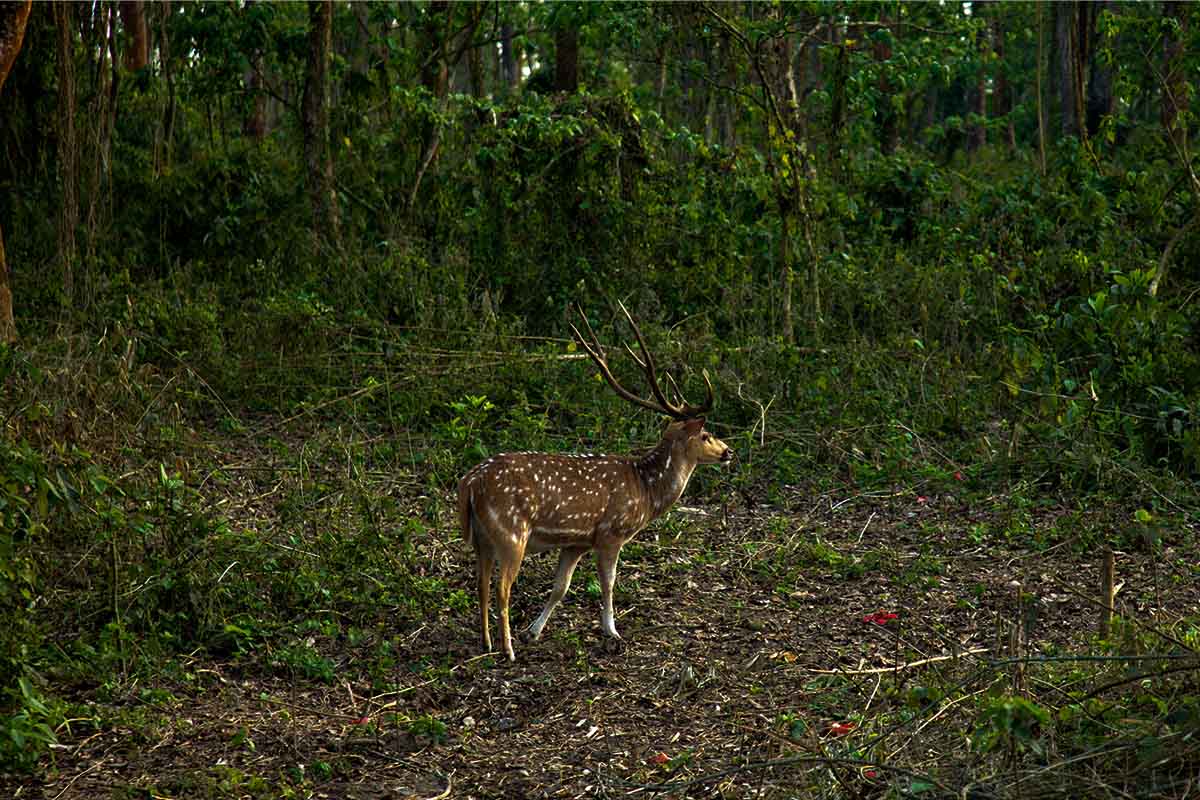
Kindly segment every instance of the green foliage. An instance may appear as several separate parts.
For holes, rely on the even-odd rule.
[[[22,676],[17,680],[17,689],[5,689],[10,696],[4,706],[15,706],[16,712],[0,719],[0,771],[32,771],[41,758],[57,740],[55,730],[63,719],[63,714],[53,701],[47,700],[33,686],[29,678]]]
[[[80,213],[73,257],[63,251],[64,170],[52,20],[38,17],[0,101],[0,207],[22,343],[0,346],[0,677],[5,695],[0,762],[30,771],[46,753],[62,714],[33,678],[48,665],[110,697],[193,650],[298,680],[334,681],[334,648],[366,648],[371,681],[384,687],[409,665],[398,627],[473,603],[463,587],[426,568],[457,535],[448,498],[461,473],[501,450],[633,450],[655,440],[662,423],[614,399],[568,337],[573,304],[586,308],[623,379],[639,373],[619,348],[632,334],[612,311],[618,298],[632,308],[662,364],[691,395],[704,368],[714,376],[721,405],[710,423],[741,455],[738,473],[695,477],[692,496],[772,505],[767,539],[747,552],[766,587],[790,600],[812,573],[844,583],[886,573],[893,587],[919,595],[953,578],[948,555],[929,545],[899,566],[893,552],[838,545],[800,525],[795,487],[890,493],[904,503],[928,491],[995,506],[963,533],[978,548],[1114,545],[1168,551],[1168,511],[1187,515],[1200,467],[1200,260],[1187,153],[1163,126],[1166,72],[1183,76],[1176,131],[1194,132],[1199,25],[1192,5],[1112,4],[1098,15],[1092,68],[1108,67],[1117,102],[1086,134],[1063,136],[1055,91],[1031,92],[1048,59],[1038,43],[1059,10],[1020,4],[496,4],[335,4],[329,143],[343,235],[339,246],[316,238],[306,186],[303,93],[310,22],[301,3],[151,5],[158,61],[135,75],[100,60],[99,19],[75,26]],[[1081,701],[1049,719],[1040,699],[1001,696],[980,709],[971,737],[978,756],[1043,756],[1051,727],[1095,741],[1112,725],[1098,711],[1140,721],[1147,763],[1168,744],[1165,729],[1195,731],[1196,703],[1137,691],[1119,708]],[[478,42],[488,69],[506,29],[530,73],[513,86],[457,62],[444,98],[429,73]],[[1039,525],[1039,502],[1064,490],[1078,510],[1096,493],[1127,508],[1118,531],[1074,511]],[[171,791],[272,793],[275,783],[231,769],[186,776]],[[552,92],[558,31],[578,33],[581,92]],[[246,476],[230,454],[254,446],[271,452],[269,474]],[[442,743],[448,726],[429,714],[404,721],[411,735]],[[269,99],[269,131],[258,137],[245,124],[257,101]],[[772,77],[774,53],[787,53],[796,97]],[[935,707],[949,691],[904,694],[908,712]],[[236,483],[254,502],[233,511],[213,499]],[[675,516],[660,530],[679,539],[691,523]],[[1168,41],[1180,44],[1175,70],[1162,70]],[[679,560],[680,573],[716,557],[707,552]],[[316,761],[308,775],[330,780],[337,766]],[[986,118],[969,100],[988,86]],[[426,39],[454,30],[454,47]],[[1051,131],[1041,152],[1038,113]],[[1004,52],[980,46],[1003,34]],[[810,732],[789,718],[788,736]]]
[[[981,712],[972,739],[973,748],[982,753],[988,753],[1002,747],[1013,752],[1022,752],[1028,750],[1037,754],[1043,754],[1046,748],[1043,739],[1043,729],[1050,723],[1051,715],[1047,710],[1023,697],[1006,696],[993,699]]]

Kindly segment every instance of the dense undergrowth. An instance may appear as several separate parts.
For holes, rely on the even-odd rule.
[[[186,652],[232,661],[248,672],[328,682],[333,667],[305,638],[331,617],[353,630],[387,619],[394,628],[471,603],[462,588],[422,569],[424,541],[457,537],[446,501],[460,473],[484,456],[507,449],[632,449],[654,441],[659,421],[629,414],[570,341],[568,324],[578,303],[608,343],[630,338],[612,310],[625,301],[684,390],[696,391],[702,368],[713,376],[719,401],[709,425],[740,453],[735,473],[698,476],[689,491],[699,500],[777,507],[797,484],[852,493],[885,488],[917,494],[961,485],[976,499],[1012,497],[1014,527],[978,533],[1044,548],[1020,522],[1024,505],[1048,497],[1119,512],[1127,527],[1092,532],[1077,546],[1158,547],[1164,520],[1190,538],[1200,511],[1200,263],[1194,228],[1160,287],[1158,262],[1173,233],[1188,224],[1189,199],[1165,143],[1135,130],[1119,151],[1068,138],[1052,147],[1044,175],[1028,151],[956,154],[861,147],[812,180],[817,266],[797,281],[795,342],[781,333],[780,229],[771,167],[754,147],[723,148],[643,107],[631,93],[526,96],[496,105],[460,97],[443,111],[421,90],[395,91],[393,121],[375,127],[336,121],[345,143],[337,180],[346,200],[342,248],[313,247],[295,129],[258,142],[205,138],[200,107],[182,108],[175,163],[156,173],[135,157],[114,159],[109,192],[124,199],[95,232],[76,304],[64,303],[64,286],[32,266],[49,262],[56,245],[56,181],[43,178],[1,200],[22,341],[0,349],[0,566],[0,772],[44,765],[56,734],[99,712],[73,704],[71,687],[87,685],[99,703],[176,675]],[[976,753],[1006,763],[1043,757],[1041,731],[1086,750],[1121,725],[1185,740],[1200,731],[1193,672],[1164,691],[1131,683],[1129,701],[1098,720],[1090,698],[1063,702],[1087,662],[1055,680],[1057,718],[1034,687],[979,698]],[[443,155],[414,210],[404,205],[418,153],[395,145],[415,136],[435,113],[445,113]],[[251,483],[272,514],[230,505],[247,449],[270,452],[274,470]],[[148,140],[155,95],[127,88],[136,104],[117,132],[118,155]],[[1112,657],[1154,648],[1131,623],[1098,647]],[[402,656],[384,644],[375,654],[381,686]],[[1179,656],[1197,647],[1194,618],[1175,629]],[[843,564],[836,554],[811,553],[804,563]]]

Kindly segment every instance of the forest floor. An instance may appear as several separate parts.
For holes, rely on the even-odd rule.
[[[1163,525],[1158,549],[1137,546],[1131,509],[1088,508],[1056,496],[998,494],[964,483],[922,494],[921,487],[881,491],[788,487],[756,501],[731,490],[726,506],[682,504],[625,548],[619,570],[616,601],[621,642],[600,636],[594,567],[587,561],[540,642],[517,641],[517,663],[478,654],[475,604],[414,622],[380,608],[375,625],[351,637],[344,630],[315,629],[307,643],[334,663],[333,680],[316,680],[198,651],[158,686],[129,686],[100,701],[96,686],[54,687],[74,701],[104,708],[105,724],[62,731],[50,768],[0,790],[15,798],[326,797],[333,798],[958,796],[979,785],[982,796],[1006,796],[1014,781],[1039,786],[1037,771],[1012,771],[970,749],[983,696],[1026,692],[1062,662],[996,663],[997,658],[1095,653],[1102,553],[1091,543],[1113,536],[1132,545],[1116,554],[1119,610],[1135,630],[1169,633],[1180,617],[1200,615],[1198,531],[1189,521]],[[472,596],[473,559],[451,526],[434,524],[415,546],[422,572]],[[260,530],[275,511],[263,478],[244,477],[220,487],[231,524]],[[514,628],[532,621],[550,588],[555,558],[545,555],[528,558],[514,592]],[[399,476],[390,490],[412,515],[425,515],[428,503],[415,476]],[[1124,664],[1080,678],[1102,694],[1130,672]],[[399,657],[381,668],[378,644],[400,637]],[[1042,765],[1056,764],[1055,742],[1048,741]]]

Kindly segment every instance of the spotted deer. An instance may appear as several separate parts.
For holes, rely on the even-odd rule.
[[[671,417],[657,446],[643,456],[571,455],[524,452],[501,454],[485,460],[466,473],[458,485],[459,515],[463,536],[475,549],[482,649],[490,653],[489,608],[493,567],[499,566],[497,593],[500,629],[504,651],[510,661],[516,661],[510,631],[510,594],[526,552],[560,551],[554,586],[544,608],[527,630],[534,640],[539,639],[549,618],[567,592],[576,566],[590,550],[596,553],[601,592],[601,627],[605,634],[620,639],[615,626],[612,599],[619,553],[624,545],[653,520],[665,513],[680,497],[697,465],[731,461],[732,449],[704,429],[704,415],[713,408],[713,389],[705,371],[706,399],[701,405],[686,404],[671,381],[678,403],[669,402],[659,383],[655,362],[635,321],[621,304],[636,337],[643,358],[626,349],[645,375],[654,399],[645,399],[625,389],[615,378],[586,316],[580,313],[591,340],[590,344],[573,324],[571,332],[616,394],[634,405]]]

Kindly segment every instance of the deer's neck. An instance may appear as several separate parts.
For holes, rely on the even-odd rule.
[[[635,463],[635,469],[646,491],[650,501],[652,517],[658,517],[673,505],[683,492],[696,465],[684,456],[674,452],[671,441],[663,440],[652,450]]]

